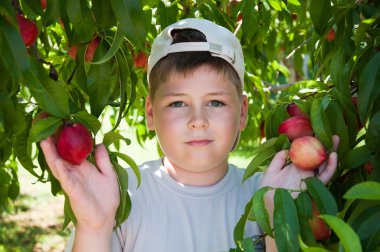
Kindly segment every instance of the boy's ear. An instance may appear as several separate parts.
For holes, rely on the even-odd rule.
[[[147,124],[147,126],[149,130],[153,130],[155,129],[154,125],[153,114],[153,107],[152,102],[150,96],[148,96],[145,103],[145,109]]]
[[[242,97],[241,111],[240,126],[240,130],[241,130],[245,129],[247,121],[248,113],[248,98],[246,94],[243,94]]]

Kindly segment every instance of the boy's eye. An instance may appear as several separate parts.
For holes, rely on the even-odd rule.
[[[178,101],[174,101],[176,102],[172,102],[172,103],[168,105],[171,107],[183,107],[185,105],[184,102]]]
[[[210,103],[211,106],[216,107],[220,107],[226,105],[224,103],[216,100],[212,100]]]

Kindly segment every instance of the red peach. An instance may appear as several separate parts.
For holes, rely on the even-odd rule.
[[[327,40],[331,42],[332,41],[335,39],[335,30],[332,28],[331,28],[327,36]]]
[[[58,136],[56,143],[57,147],[57,151],[60,156],[65,160],[75,165],[78,165],[88,157],[92,151],[93,143],[92,137],[90,131],[83,125],[79,123],[74,123],[64,127]]]
[[[313,136],[314,134],[311,124],[310,120],[307,118],[303,116],[295,116],[287,119],[280,124],[278,131],[279,134],[286,134],[291,141],[292,141],[297,138],[305,136]]]
[[[134,67],[137,68],[144,68],[144,70],[147,66],[148,58],[146,54],[142,51],[139,51],[137,55],[133,54]]]
[[[289,150],[290,159],[297,167],[303,170],[313,170],[319,167],[326,159],[326,151],[322,143],[316,137],[310,136],[306,136],[295,139],[292,143]]]
[[[309,219],[309,224],[315,239],[318,241],[327,240],[329,240],[331,233],[331,229],[329,228],[328,227],[324,221],[324,220],[319,217],[320,213],[319,209],[318,209],[314,200],[312,200],[312,217],[313,218]]]
[[[85,61],[88,62],[92,62],[95,52],[100,42],[99,38],[98,37],[94,37],[89,44],[86,49],[85,56]]]
[[[28,47],[32,45],[36,40],[38,36],[38,29],[35,23],[32,21],[26,18],[21,14],[17,14],[18,25],[20,30],[21,36],[23,40],[25,45]]]
[[[303,116],[307,117],[307,114],[300,109],[299,106],[294,103],[292,103],[288,105],[286,109],[289,115],[292,116]]]

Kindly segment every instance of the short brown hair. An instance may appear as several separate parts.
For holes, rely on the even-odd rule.
[[[191,74],[196,70],[202,67],[206,66],[227,78],[237,89],[238,94],[242,94],[242,89],[241,82],[238,75],[232,66],[228,62],[221,58],[212,56],[210,52],[206,51],[195,52],[182,52],[172,53],[163,58],[154,66],[149,75],[149,95],[153,101],[154,96],[159,85],[166,82],[168,77],[173,73],[180,74],[184,76]],[[179,30],[173,30],[171,34],[173,38],[173,44],[184,42],[205,42],[207,41],[203,33],[193,29],[183,29]]]

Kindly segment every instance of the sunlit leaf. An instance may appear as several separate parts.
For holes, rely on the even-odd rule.
[[[363,182],[355,185],[348,190],[344,195],[343,197],[346,199],[359,199],[376,200],[380,200],[380,184],[379,182],[371,181],[366,181],[368,182]]]
[[[361,244],[359,238],[352,228],[342,220],[337,217],[330,215],[321,215],[320,217],[327,223],[338,237],[340,239],[340,243],[344,246],[344,251],[351,252],[361,252],[362,250]]]

